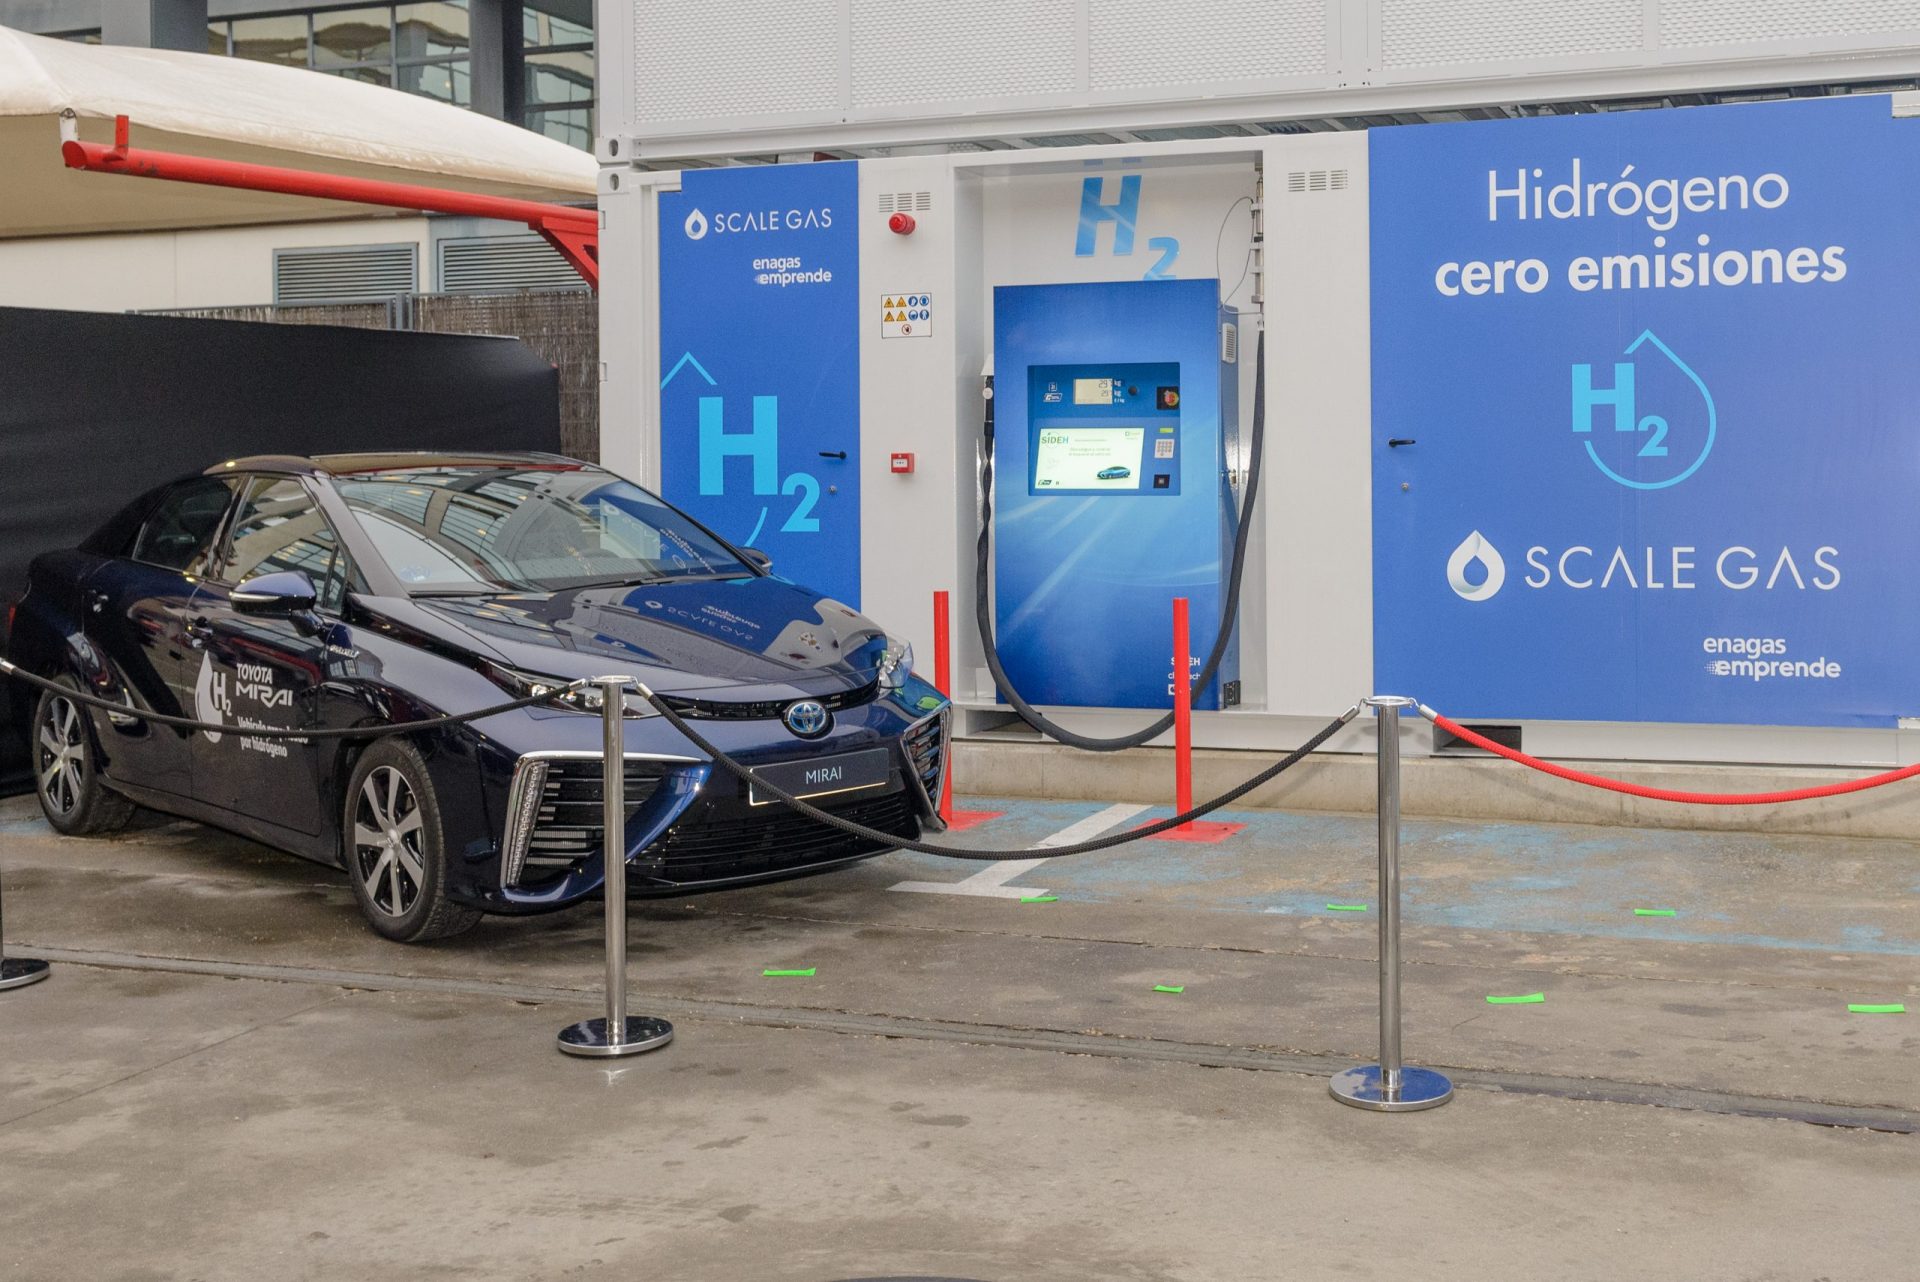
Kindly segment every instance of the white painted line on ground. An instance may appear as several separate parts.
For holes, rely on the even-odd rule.
[[[1007,886],[1008,882],[1048,862],[1045,858],[990,863],[968,878],[954,883],[907,881],[889,887],[893,891],[981,896],[1019,899],[1049,893],[1043,888]],[[1118,803],[1083,819],[1036,843],[1037,847],[1064,847],[1091,839],[1150,809],[1148,805]]]

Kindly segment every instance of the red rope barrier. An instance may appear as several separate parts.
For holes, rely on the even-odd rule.
[[[1788,803],[1836,796],[1861,791],[1920,776],[1920,763],[1871,776],[1825,785],[1779,792],[1726,794],[1679,791],[1639,785],[1550,763],[1496,742],[1422,705],[1420,711],[1441,729],[1463,741],[1520,764],[1564,780],[1606,790],[1654,800],[1697,805],[1751,805]]]

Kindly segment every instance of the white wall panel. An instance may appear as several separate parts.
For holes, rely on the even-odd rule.
[[[1013,5],[965,5],[946,0],[852,0],[851,46],[852,105],[856,108],[875,108],[1000,96],[1067,92],[1075,87],[1075,0],[1031,0]]]
[[[1542,60],[1639,50],[1643,42],[1643,0],[1588,0],[1575,6],[1552,0],[1380,0],[1381,66],[1386,69],[1434,68],[1499,61]]]
[[[1327,0],[1219,0],[1169,20],[1170,6],[1163,0],[1088,0],[1089,88],[1095,91],[1119,91],[1324,74],[1328,71]]]
[[[1920,28],[1920,5],[1911,0],[1665,0],[1661,8],[1660,35],[1663,44],[1676,47],[1724,45],[1824,37],[1911,33]]]
[[[605,48],[601,59],[602,75],[627,73],[629,100],[638,119],[653,122],[730,119],[832,110],[842,102],[845,73],[840,62],[841,35],[838,0],[778,0],[774,3],[700,0],[627,0],[632,9],[630,49]]]

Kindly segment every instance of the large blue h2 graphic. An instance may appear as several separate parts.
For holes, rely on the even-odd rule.
[[[1105,179],[1090,176],[1082,184],[1074,252],[1076,257],[1090,257],[1096,255],[1099,227],[1108,222],[1113,224],[1112,253],[1118,257],[1132,256],[1141,202],[1142,176],[1135,174],[1120,177],[1116,198],[1109,202],[1105,196]],[[1162,280],[1176,278],[1172,268],[1180,253],[1179,241],[1176,237],[1158,236],[1147,239],[1147,248],[1160,255],[1143,274],[1143,280]]]
[[[724,399],[718,396],[700,396],[698,408],[698,492],[705,497],[725,494],[725,459],[742,455],[751,460],[752,494],[771,495],[777,494],[779,458],[778,397],[765,395],[752,397],[752,430],[744,433],[727,433],[724,426]]]

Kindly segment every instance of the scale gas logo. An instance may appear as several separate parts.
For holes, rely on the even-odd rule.
[[[687,237],[692,240],[701,240],[708,234],[709,222],[701,210],[695,208],[688,215],[683,224],[683,228]]]
[[[1688,479],[1705,463],[1717,436],[1717,409],[1706,383],[1650,329],[1642,332],[1623,353],[1631,359],[1645,344],[1666,361],[1668,366],[1650,365],[1645,379],[1637,361],[1614,362],[1610,387],[1597,384],[1592,363],[1576,363],[1571,366],[1571,430],[1582,440],[1591,463],[1604,475],[1622,486],[1644,491],[1665,489]],[[1668,414],[1642,413],[1643,395],[1650,385],[1657,385]],[[1612,437],[1594,432],[1596,420],[1604,424],[1611,409]],[[1701,409],[1678,401],[1689,389],[1700,397]]]
[[[691,210],[683,222],[683,231],[689,240],[702,240],[711,232],[716,235],[753,232],[766,233],[830,229],[833,225],[834,210],[830,205],[817,207],[769,208],[718,212],[710,217],[697,207]]]
[[[1486,601],[1497,594],[1504,584],[1506,575],[1504,559],[1496,548],[1476,529],[1458,545],[1449,558],[1447,565],[1447,580],[1453,591],[1463,599],[1472,602]],[[1476,564],[1481,567],[1481,577],[1477,583],[1468,578],[1468,568]]]

